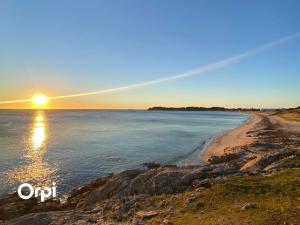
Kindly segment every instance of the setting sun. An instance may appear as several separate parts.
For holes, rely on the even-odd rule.
[[[48,99],[44,94],[38,93],[40,94],[36,94],[33,98],[32,100],[35,105],[40,106],[46,105],[48,101]]]

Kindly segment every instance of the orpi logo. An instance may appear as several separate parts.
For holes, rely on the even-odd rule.
[[[54,187],[48,188],[50,187],[46,187],[42,189],[41,187],[34,188],[31,184],[27,183],[24,183],[19,186],[18,189],[17,194],[18,192],[19,197],[25,200],[32,198],[33,196],[37,198],[40,196],[40,201],[43,202],[48,198],[55,198],[56,196],[56,184],[54,181],[53,186]],[[22,189],[26,188],[27,190],[25,191]],[[30,191],[27,191],[28,190]]]

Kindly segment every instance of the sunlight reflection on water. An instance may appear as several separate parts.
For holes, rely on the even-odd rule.
[[[51,184],[53,180],[53,176],[52,175],[56,172],[57,168],[52,165],[52,167],[45,159],[45,154],[47,150],[47,132],[48,130],[46,116],[43,111],[37,111],[33,116],[32,122],[26,137],[26,143],[24,151],[24,156],[25,162],[21,165],[12,170],[7,171],[6,174],[7,180],[11,183],[18,183],[31,182],[35,184],[43,186]]]
[[[45,130],[46,130],[44,118],[44,116],[42,112],[38,112],[36,116],[35,117],[35,121],[33,122],[32,137],[32,146],[33,150],[40,150],[42,147],[46,139],[46,134]]]

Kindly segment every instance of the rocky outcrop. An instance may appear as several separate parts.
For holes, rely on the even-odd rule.
[[[223,165],[208,165],[206,166],[197,166],[192,168],[188,167],[157,167],[157,169],[137,170],[129,170],[108,178],[105,181],[101,180],[102,185],[98,186],[95,188],[88,189],[84,192],[79,188],[78,193],[74,191],[72,196],[68,198],[68,202],[76,203],[76,208],[88,207],[98,202],[111,198],[119,198],[136,195],[144,194],[151,195],[167,193],[172,194],[182,192],[192,185],[194,180],[207,178],[208,177],[213,177],[238,172],[234,168],[230,168]]]
[[[181,167],[173,166],[158,166],[154,169],[134,170],[128,170],[121,173],[113,175],[111,174],[72,191],[66,202],[62,203],[57,200],[49,200],[43,203],[38,203],[36,199],[28,200],[22,200],[15,193],[0,201],[0,220],[10,219],[30,213],[70,210],[89,210],[94,209],[96,205],[110,199],[115,201],[132,196],[152,195],[163,194],[171,194],[180,193],[192,186],[194,181],[204,180],[206,178],[212,178],[236,172],[237,170],[223,164],[216,165],[194,166]],[[208,186],[205,182],[199,184],[202,186]],[[132,204],[125,206],[125,208],[131,207]]]

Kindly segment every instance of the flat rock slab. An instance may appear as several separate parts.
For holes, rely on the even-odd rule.
[[[150,219],[160,214],[162,212],[158,211],[140,211],[135,214],[140,218],[144,220]]]

